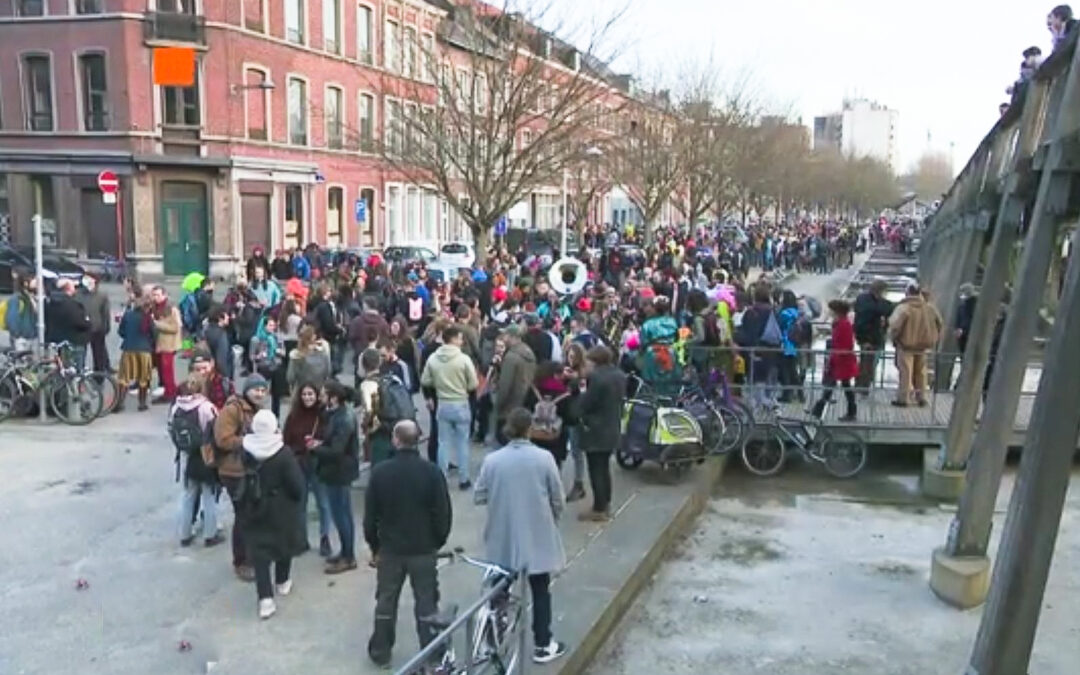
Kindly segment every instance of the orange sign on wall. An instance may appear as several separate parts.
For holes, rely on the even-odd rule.
[[[196,68],[195,49],[188,47],[162,47],[153,49],[153,83],[162,86],[190,87],[194,85]]]

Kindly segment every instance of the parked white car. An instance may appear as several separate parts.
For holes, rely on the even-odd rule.
[[[470,267],[474,264],[475,256],[474,248],[472,244],[457,242],[452,242],[443,245],[440,249],[438,259],[440,263],[447,266]]]

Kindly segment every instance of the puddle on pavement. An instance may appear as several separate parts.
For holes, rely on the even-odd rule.
[[[751,567],[778,560],[784,557],[784,552],[775,541],[759,537],[737,537],[729,538],[725,537],[717,549],[710,555],[710,559],[716,561],[727,561],[745,567]]]
[[[72,486],[70,493],[74,495],[85,495],[96,491],[98,487],[98,482],[90,480],[83,480]]]

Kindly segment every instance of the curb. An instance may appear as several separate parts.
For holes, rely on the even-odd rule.
[[[674,542],[687,533],[708,502],[714,488],[722,479],[730,454],[706,460],[703,475],[699,476],[693,490],[667,525],[657,536],[637,566],[621,586],[597,620],[580,640],[570,656],[557,672],[561,675],[580,675],[584,673],[603,647],[633,603],[657,571]]]

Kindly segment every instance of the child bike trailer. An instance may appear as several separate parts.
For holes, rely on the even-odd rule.
[[[651,401],[631,399],[624,404],[621,443],[615,454],[618,464],[625,469],[635,470],[647,461],[656,463],[663,469],[679,473],[692,463],[702,463],[706,455],[701,427],[692,413],[675,407],[668,407]]]

